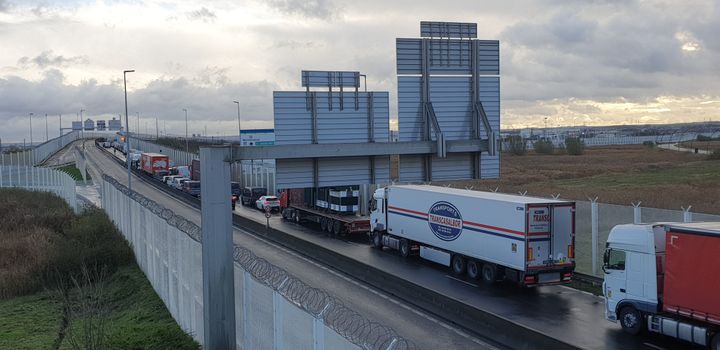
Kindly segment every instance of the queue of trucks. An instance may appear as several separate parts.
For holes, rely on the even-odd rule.
[[[284,219],[300,224],[312,224],[332,236],[367,235],[373,248],[397,250],[402,257],[416,256],[447,267],[453,274],[489,284],[504,280],[526,287],[570,283],[575,267],[575,202],[423,185],[396,185],[378,188],[369,200],[370,216],[357,215],[360,199],[357,186],[319,188],[283,189],[274,197],[261,187],[243,187],[233,182],[232,197],[244,205],[264,209],[278,209]],[[716,277],[720,272],[720,223],[657,223],[647,224],[618,225],[611,230],[603,257],[605,313],[606,320],[620,323],[623,330],[631,334],[645,332],[658,333],[716,350],[720,350],[720,280]],[[163,154],[142,153],[138,158],[139,168],[148,175],[166,181],[193,195],[199,195],[199,160],[194,160],[190,167],[168,168],[169,159]]]

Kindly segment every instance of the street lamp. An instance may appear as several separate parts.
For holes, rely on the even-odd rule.
[[[128,173],[128,189],[132,191],[131,182],[131,163],[129,158],[130,156],[130,142],[129,123],[127,101],[126,74],[134,72],[134,70],[124,70],[123,73],[124,89],[125,111],[126,136],[125,142],[127,146],[126,150],[126,161]]]
[[[185,112],[185,116],[186,136],[186,164],[189,164],[189,148],[188,129],[188,113],[187,109],[184,108],[183,111]]]
[[[242,145],[241,132],[241,127],[240,110],[240,106],[239,101],[233,101],[237,106],[237,115],[238,123],[239,141],[239,145]]]
[[[84,137],[84,124],[83,117],[82,113],[87,110],[83,109],[81,109],[79,115],[80,120],[80,124],[81,130],[80,128],[81,134],[81,138]]]
[[[46,112],[45,116],[46,126],[46,141],[50,140],[49,139],[48,126],[48,116]]]
[[[136,122],[136,133],[140,134],[140,116],[139,112],[136,112],[137,119]]]
[[[30,144],[32,148],[33,140],[32,123],[32,116],[35,114],[33,113],[29,113],[30,131]]]

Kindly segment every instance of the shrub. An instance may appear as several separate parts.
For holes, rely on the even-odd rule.
[[[697,135],[697,141],[712,141],[713,139],[713,138],[708,136],[702,135]]]
[[[520,156],[527,154],[527,141],[519,135],[514,135],[507,138],[509,147],[508,151],[512,154]]]
[[[645,141],[644,140],[643,145],[649,148],[653,148],[655,146],[655,142],[653,141]]]
[[[720,160],[720,149],[717,149],[708,155],[707,159],[712,160]]]
[[[555,147],[551,140],[541,139],[543,140],[539,140],[534,143],[534,148],[537,153],[544,154],[553,154],[555,149]]]
[[[580,155],[584,153],[585,145],[583,140],[577,137],[569,137],[571,138],[566,138],[565,141],[566,150],[569,155]]]

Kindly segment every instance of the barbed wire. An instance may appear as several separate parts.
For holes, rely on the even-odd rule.
[[[250,274],[254,280],[272,289],[282,296],[289,302],[318,319],[322,319],[323,323],[349,341],[364,349],[379,349],[408,350],[419,349],[414,343],[402,337],[393,329],[371,320],[348,307],[339,299],[322,289],[312,287],[286,271],[257,256],[247,248],[234,244],[233,259],[242,269]],[[186,234],[192,239],[201,243],[202,233],[199,226],[150,199],[135,191],[130,190],[115,179],[104,174],[103,179],[124,194],[165,221],[171,226]]]

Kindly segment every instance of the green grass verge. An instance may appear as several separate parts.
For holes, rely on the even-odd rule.
[[[73,165],[68,165],[61,167],[60,167],[56,169],[64,172],[68,174],[76,181],[83,181],[81,173],[79,169]],[[90,174],[86,172],[86,179],[89,180],[91,179]]]
[[[104,282],[104,291],[107,313],[104,318],[107,339],[105,345],[110,349],[200,349],[199,345],[177,325],[137,265],[122,267]],[[58,336],[62,312],[62,305],[55,297],[55,293],[44,291],[32,295],[5,300],[0,300],[0,349],[51,349]],[[73,319],[68,333],[82,337],[82,324],[87,320],[80,314],[77,319]],[[59,349],[71,349],[70,336],[66,336]]]

